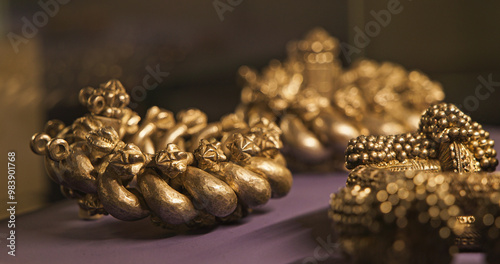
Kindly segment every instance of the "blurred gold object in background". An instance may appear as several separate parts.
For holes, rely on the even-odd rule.
[[[236,113],[250,121],[263,116],[279,123],[282,130],[285,145],[284,150],[293,169],[329,170],[343,168],[343,151],[348,140],[363,134],[383,135],[415,131],[421,114],[430,104],[441,101],[444,97],[441,85],[432,81],[423,73],[416,71],[407,71],[399,65],[387,62],[379,63],[369,60],[360,60],[347,69],[342,69],[338,56],[340,47],[339,42],[322,29],[318,28],[309,32],[303,40],[290,42],[288,46],[288,58],[283,62],[274,60],[259,74],[245,65],[238,70],[243,83],[243,88],[241,96],[241,103]]]

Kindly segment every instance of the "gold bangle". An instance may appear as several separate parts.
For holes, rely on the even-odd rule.
[[[33,135],[30,145],[34,153],[45,156],[45,164],[49,177],[61,186],[62,192],[70,198],[77,199],[81,209],[81,216],[88,218],[109,214],[121,220],[137,220],[150,216],[153,222],[167,228],[179,230],[238,220],[256,207],[266,203],[269,199],[285,196],[291,188],[292,176],[279,152],[282,144],[280,140],[281,131],[274,123],[264,118],[246,122],[236,114],[231,114],[214,123],[207,123],[206,115],[198,109],[190,109],[178,113],[176,117],[169,111],[155,107],[148,110],[145,120],[139,124],[140,117],[128,107],[129,97],[119,81],[112,80],[96,89],[90,87],[80,90],[79,100],[91,112],[68,126],[57,120],[47,122],[44,132]]]

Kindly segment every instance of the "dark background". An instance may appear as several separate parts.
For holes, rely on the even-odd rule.
[[[301,38],[311,28],[321,26],[342,42],[354,44],[355,27],[362,28],[375,18],[369,12],[384,10],[390,1],[336,1],[326,0],[304,1],[218,1],[225,4],[242,2],[225,13],[221,22],[213,1],[94,1],[82,1],[74,0],[62,6],[54,17],[50,17],[48,24],[40,29],[42,62],[44,67],[43,80],[46,98],[47,118],[59,118],[69,122],[83,113],[76,100],[77,90],[86,85],[95,86],[112,78],[119,78],[128,89],[141,84],[147,66],[159,65],[160,69],[171,73],[156,89],[147,92],[145,100],[135,109],[142,115],[149,106],[156,105],[175,111],[188,107],[197,107],[207,112],[212,121],[233,110],[238,101],[240,88],[236,82],[236,72],[239,66],[248,65],[261,70],[272,58],[284,59],[286,42]],[[500,13],[500,3],[496,1],[483,1],[479,4],[468,1],[403,1],[398,1],[403,11],[392,15],[390,23],[379,32],[361,52],[347,59],[341,54],[344,65],[356,57],[364,56],[380,61],[388,60],[399,63],[408,69],[419,69],[443,84],[449,102],[463,105],[468,96],[474,96],[476,86],[480,84],[477,77],[492,74],[492,80],[500,80],[500,52],[498,48],[500,25],[497,20]],[[22,23],[20,18],[24,16],[31,20],[40,7],[35,1],[10,1],[10,28],[19,34]],[[494,92],[485,100],[481,100],[477,110],[470,112],[474,119],[489,124],[500,124],[500,118],[495,103],[500,96]]]
[[[236,73],[239,66],[248,65],[260,69],[274,58],[281,59],[285,58],[285,45],[290,40],[299,38],[313,27],[322,26],[332,34],[343,39],[347,39],[347,6],[346,2],[324,1],[244,1],[231,11],[225,12],[221,21],[212,1],[146,1],[77,1],[73,0],[61,9],[40,32],[42,44],[46,98],[47,117],[63,119],[68,123],[85,112],[77,103],[77,91],[86,85],[95,86],[112,78],[118,78],[128,90],[142,83],[142,78],[147,74],[146,67],[159,68],[170,73],[156,89],[147,92],[146,98],[134,110],[143,115],[149,106],[158,105],[175,112],[188,107],[197,107],[208,113],[210,119],[214,120],[234,110],[239,101],[240,88],[236,82]],[[11,24],[15,32],[21,32],[20,17],[25,16],[29,18],[40,9],[36,3],[12,1],[10,7],[12,11]]]
[[[47,189],[48,180],[43,172],[41,158],[30,153],[27,143],[31,134],[42,130],[44,121],[57,118],[68,124],[87,111],[77,103],[78,91],[85,86],[96,86],[112,78],[118,78],[129,91],[141,84],[149,66],[170,74],[154,89],[148,90],[143,100],[133,100],[138,106],[134,108],[142,117],[150,106],[157,105],[175,112],[190,107],[197,107],[206,112],[212,121],[234,110],[239,101],[240,87],[235,79],[238,66],[247,65],[260,70],[272,59],[284,60],[286,43],[291,40],[302,38],[306,32],[319,25],[342,42],[355,45],[356,27],[364,29],[367,24],[375,20],[371,13],[387,9],[388,1],[335,0],[293,1],[278,0],[274,1],[218,0],[222,4],[238,3],[220,19],[213,1],[122,1],[72,0],[58,9],[28,42],[18,45],[19,52],[15,53],[7,37],[10,32],[22,36],[26,20],[31,21],[41,12],[45,12],[39,1],[15,0],[0,3],[0,97],[11,105],[2,104],[0,115],[0,140],[2,151],[17,150],[20,154],[22,163],[20,174],[28,175],[19,186],[20,194],[24,188],[33,187],[25,196],[36,202],[59,192]],[[436,1],[400,0],[402,11],[391,16],[391,21],[375,36],[370,38],[370,43],[351,57],[340,56],[345,67],[357,57],[365,56],[380,61],[393,61],[409,69],[419,69],[444,85],[446,101],[461,105],[472,98],[479,102],[473,111],[466,111],[476,120],[487,125],[500,125],[500,115],[498,108],[500,91],[493,91],[486,98],[478,99],[475,92],[480,76],[500,82],[500,52],[498,45],[500,38],[500,1],[462,1],[452,0]],[[41,0],[42,4],[57,0]],[[31,204],[25,197],[24,204]]]

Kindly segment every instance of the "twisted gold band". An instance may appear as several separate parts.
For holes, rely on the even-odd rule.
[[[53,120],[48,122],[43,133],[37,133],[32,137],[31,147],[34,152],[45,157],[46,170],[53,181],[61,185],[62,192],[68,197],[77,199],[84,217],[109,214],[121,220],[136,220],[151,216],[154,223],[173,229],[192,228],[237,220],[247,214],[252,208],[264,204],[270,199],[285,196],[291,188],[292,177],[279,151],[281,147],[280,130],[275,124],[264,118],[248,123],[234,114],[223,117],[219,122],[207,123],[206,115],[198,109],[191,109],[178,113],[175,119],[171,112],[155,107],[149,110],[144,121],[139,125],[140,117],[128,107],[129,97],[119,81],[112,80],[96,89],[88,87],[80,91],[80,102],[88,108],[90,113],[78,119],[71,126],[65,126],[61,121]]]

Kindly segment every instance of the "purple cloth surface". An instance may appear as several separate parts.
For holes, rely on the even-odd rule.
[[[20,216],[16,220],[16,257],[8,256],[4,238],[0,258],[0,263],[223,263],[302,263],[304,258],[313,256],[317,243],[316,238],[322,238],[326,243],[329,232],[329,224],[327,216],[328,195],[344,185],[347,173],[343,172],[333,175],[295,175],[294,185],[289,195],[281,199],[272,200],[237,224],[226,225],[187,234],[174,235],[153,225],[148,219],[132,222],[119,221],[110,216],[94,221],[84,221],[77,218],[78,206],[71,201],[65,201],[36,212]],[[6,221],[1,221],[0,226],[4,234],[7,226]],[[324,257],[326,253],[320,251],[320,256]]]
[[[347,171],[328,174],[294,174],[294,184],[288,196],[271,201],[236,224],[219,226],[214,228],[183,234],[175,235],[155,226],[147,219],[134,222],[119,221],[110,216],[94,221],[83,221],[78,218],[78,207],[73,201],[62,201],[42,210],[16,217],[16,257],[8,256],[6,247],[7,221],[0,221],[0,263],[87,263],[247,263],[345,263],[333,245],[327,212],[329,195],[345,185]],[[453,264],[484,263],[484,253],[466,253],[455,256]],[[500,141],[500,129],[487,129],[496,141]]]
[[[283,199],[273,200],[237,224],[220,226],[187,234],[173,235],[162,229],[152,225],[148,219],[132,222],[119,221],[109,216],[95,221],[82,221],[77,216],[78,206],[71,201],[64,201],[45,209],[18,217],[16,221],[16,257],[9,256],[3,240],[0,255],[0,263],[192,263],[317,263],[345,263],[330,243],[334,241],[330,236],[330,225],[327,215],[328,200],[329,194],[336,191],[345,184],[347,172],[340,172],[333,175],[314,174],[310,175],[296,174],[294,185],[289,195]],[[454,264],[482,263],[483,254],[460,254],[454,259]],[[2,231],[8,224],[3,220],[0,224]],[[330,250],[330,256],[325,248]]]

